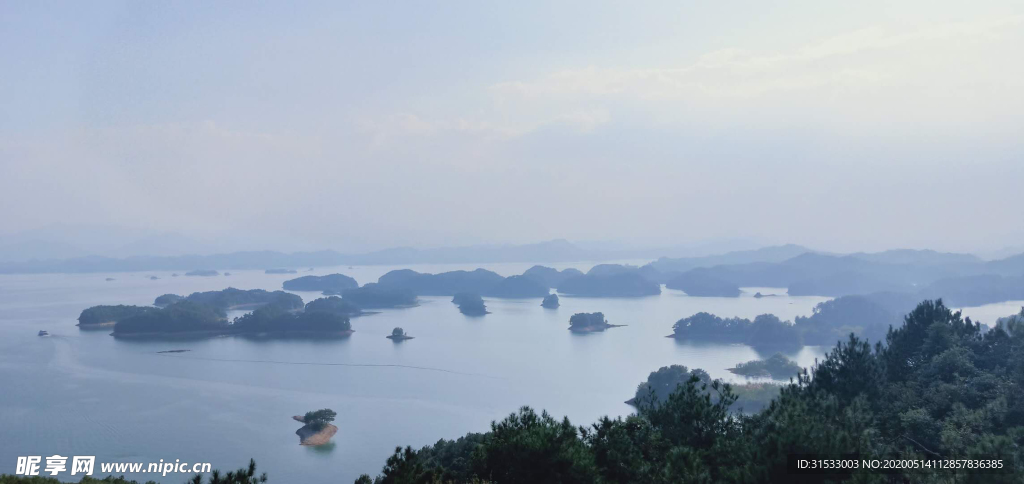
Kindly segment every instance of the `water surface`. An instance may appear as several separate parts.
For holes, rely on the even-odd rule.
[[[652,370],[675,363],[706,370],[714,377],[737,381],[725,368],[761,356],[745,345],[685,345],[667,337],[674,321],[701,311],[748,318],[771,312],[786,320],[810,313],[821,297],[788,297],[779,289],[748,287],[740,298],[695,298],[673,290],[646,298],[561,298],[561,309],[541,309],[540,298],[513,300],[485,298],[491,314],[476,318],[461,315],[447,297],[422,297],[420,307],[382,312],[353,319],[354,334],[349,339],[255,341],[233,336],[194,341],[155,342],[114,340],[108,330],[80,331],[74,324],[81,309],[98,304],[151,304],[156,295],[228,288],[275,290],[294,275],[268,275],[260,271],[232,271],[229,277],[171,277],[171,273],[0,275],[0,472],[13,473],[18,455],[96,455],[99,461],[159,461],[211,462],[220,469],[236,468],[253,457],[274,482],[349,483],[362,473],[376,474],[396,445],[422,445],[487,429],[489,424],[526,404],[585,425],[604,415],[627,415],[632,409],[623,403]],[[292,415],[326,406],[338,411],[336,444],[326,449],[299,447]],[[579,336],[567,330],[569,316],[575,312],[603,311],[611,323],[627,326]],[[396,266],[320,268],[307,274],[345,273],[365,284]],[[824,354],[821,348],[807,347],[791,356],[805,367]],[[406,265],[423,273],[475,268],[479,265]],[[531,264],[482,264],[503,275],[521,274]],[[397,325],[416,338],[397,344],[385,338]],[[320,294],[296,291],[307,302]],[[170,349],[189,349],[186,353],[158,354]],[[754,292],[783,296],[754,299]],[[186,479],[168,476],[163,482],[182,482]],[[41,328],[54,336],[36,337]],[[585,269],[586,264],[560,264]]]

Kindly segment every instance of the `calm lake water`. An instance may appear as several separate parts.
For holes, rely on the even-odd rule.
[[[692,345],[666,338],[674,321],[701,311],[748,318],[771,312],[786,320],[810,313],[821,297],[788,297],[779,289],[751,288],[740,298],[697,298],[667,289],[659,296],[632,299],[562,298],[561,309],[541,309],[539,298],[520,300],[485,299],[491,314],[476,319],[461,315],[448,297],[422,297],[420,307],[382,312],[353,319],[354,334],[349,339],[257,341],[229,337],[195,341],[159,342],[119,341],[103,331],[80,331],[75,325],[80,310],[98,304],[148,304],[163,293],[185,294],[228,287],[275,290],[294,275],[268,275],[260,271],[232,271],[229,277],[173,277],[168,273],[1,275],[0,285],[0,473],[14,473],[17,455],[95,455],[98,462],[203,461],[225,470],[242,466],[252,457],[273,482],[345,483],[366,472],[374,476],[397,445],[418,446],[488,428],[488,424],[526,404],[586,425],[603,415],[627,415],[632,409],[623,403],[651,371],[673,363],[706,370],[714,377],[740,381],[725,369],[760,356],[744,345]],[[300,447],[291,416],[327,406],[337,411],[339,431],[330,447]],[[603,311],[611,323],[628,325],[598,334],[575,335],[566,330],[571,313]],[[520,274],[532,264],[406,265],[423,273],[482,267],[505,275]],[[397,266],[319,268],[306,274],[345,273],[365,284]],[[806,367],[824,354],[824,348],[808,347],[790,356]],[[397,325],[416,338],[397,344],[385,338]],[[188,476],[129,476],[172,483],[183,482]],[[979,312],[1008,314],[1018,311],[1007,305]],[[316,293],[297,292],[306,302],[320,296]],[[783,296],[754,299],[754,291]],[[589,268],[589,264],[557,264],[561,267]],[[189,349],[186,353],[158,354],[170,349]],[[43,328],[53,336],[35,336]]]

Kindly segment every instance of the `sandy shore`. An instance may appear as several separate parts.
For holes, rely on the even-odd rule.
[[[318,431],[314,431],[305,425],[294,433],[300,437],[300,445],[309,446],[316,446],[328,444],[331,438],[336,434],[338,429],[335,425],[328,424]],[[292,416],[294,420],[305,423],[302,416]]]

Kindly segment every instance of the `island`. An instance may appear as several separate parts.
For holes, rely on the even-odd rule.
[[[284,281],[283,285],[283,289],[294,291],[319,291],[326,295],[340,295],[345,290],[358,288],[359,285],[355,279],[346,275],[336,273],[322,276],[304,276]]]
[[[294,433],[300,437],[300,445],[311,446],[318,446],[328,444],[337,431],[337,427],[330,422],[334,421],[337,413],[330,409],[319,410],[307,412],[302,416],[293,416],[293,419],[305,424]]]
[[[377,283],[382,287],[406,290],[416,295],[439,296],[452,296],[461,292],[469,292],[484,293],[502,283],[505,278],[494,272],[478,268],[472,271],[459,270],[435,274],[421,273],[408,269],[390,271],[379,278]]]
[[[154,302],[154,306],[159,307],[164,307],[182,300],[185,298],[179,295],[173,294],[164,294],[156,298]]]
[[[680,341],[704,342],[730,344],[747,344],[759,352],[770,351],[796,351],[804,345],[802,335],[795,325],[782,321],[776,316],[769,314],[758,315],[753,321],[741,318],[721,318],[705,312],[701,312],[692,316],[678,320],[673,326],[673,334],[668,336]]]
[[[185,273],[185,276],[200,276],[205,277],[214,276],[218,276],[219,272],[215,270],[203,269],[198,270],[193,270]]]
[[[296,270],[292,269],[274,268],[276,269],[266,269],[264,274],[296,274],[297,272]]]
[[[395,342],[399,342],[410,339],[413,339],[414,337],[407,335],[401,327],[395,327],[390,336],[389,334],[386,338],[390,339]]]
[[[268,304],[273,304],[288,310],[298,310],[303,308],[303,301],[299,296],[282,291],[268,291],[260,289],[243,290],[230,287],[219,291],[209,291],[193,293],[186,297],[170,294],[165,294],[155,299],[154,306],[163,307],[181,300],[187,300],[204,304],[223,310],[232,310],[253,308]]]
[[[684,365],[671,365],[650,373],[646,381],[639,384],[633,397],[625,402],[631,406],[649,408],[655,404],[666,402],[672,393],[692,382],[695,389],[711,398],[712,403],[717,403],[721,395],[715,388],[716,383],[719,387],[726,386],[721,381],[711,379],[708,373],[701,369],[690,370]],[[750,384],[728,385],[737,398],[728,409],[734,413],[756,413],[767,407],[780,391],[783,385],[768,383],[748,383]]]
[[[777,353],[769,358],[762,360],[754,360],[738,364],[736,367],[727,369],[732,373],[747,377],[765,377],[777,380],[785,380],[796,376],[801,370],[800,366],[780,353]]]
[[[418,300],[415,294],[408,290],[402,289],[383,287],[376,283],[368,283],[359,288],[347,289],[342,292],[342,299],[361,309],[409,308],[418,305]]]
[[[565,280],[570,278],[584,275],[584,273],[576,269],[572,268],[565,269],[560,271],[553,268],[536,265],[522,273],[523,276],[534,279],[541,283],[546,287],[551,288],[557,287]]]
[[[116,279],[109,277],[108,277],[104,280],[108,282],[110,281],[114,281]]]
[[[542,307],[550,309],[554,309],[559,308],[560,304],[559,298],[557,294],[550,294],[544,297],[541,304]]]
[[[657,283],[646,279],[638,273],[627,272],[625,273],[601,274],[590,274],[568,278],[557,286],[559,293],[572,296],[593,297],[637,297],[657,295],[661,293],[661,286]]]
[[[461,313],[468,316],[481,316],[489,314],[482,298],[479,294],[468,292],[460,292],[453,296],[452,302],[457,305]]]
[[[150,276],[149,279],[152,280],[157,280],[160,278],[156,276]]]
[[[83,310],[78,318],[78,326],[85,329],[114,326],[118,321],[156,310],[156,308],[124,305],[100,305]]]
[[[615,325],[609,324],[601,312],[593,313],[577,313],[571,316],[569,320],[570,325],[568,330],[578,333],[586,333],[603,331],[609,328],[618,327],[623,325]]]
[[[343,315],[324,312],[300,312],[288,311],[276,305],[267,305],[235,319],[231,327],[232,333],[240,335],[262,337],[283,336],[287,337],[304,336],[327,337],[347,337],[353,333],[349,318]]]
[[[683,290],[688,296],[701,297],[738,297],[742,292],[738,286],[722,279],[712,276],[706,270],[696,269],[681,274],[668,280],[666,287],[670,289]]]
[[[331,297],[319,298],[314,300],[306,304],[304,309],[306,313],[323,312],[337,314],[350,317],[358,316],[365,313],[361,309],[350,302],[343,299],[337,296],[329,296]]]
[[[230,322],[224,316],[224,312],[216,307],[185,299],[161,309],[151,308],[133,316],[121,319],[114,326],[113,337],[125,338],[205,337],[234,335],[259,338],[274,337],[348,337],[352,332],[348,317],[333,313],[295,311],[273,304],[264,305]]]

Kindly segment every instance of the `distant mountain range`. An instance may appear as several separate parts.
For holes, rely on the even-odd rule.
[[[479,246],[428,249],[396,248],[361,254],[345,254],[330,250],[287,253],[272,251],[249,251],[207,255],[141,256],[119,258],[95,256],[0,262],[0,273],[72,273],[95,272],[125,272],[155,270],[234,269],[300,268],[318,266],[435,263],[472,263],[527,262],[543,263],[618,259],[631,257],[635,252],[626,251],[586,250],[562,239],[534,244]]]

